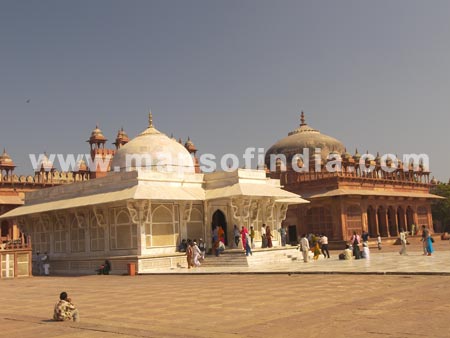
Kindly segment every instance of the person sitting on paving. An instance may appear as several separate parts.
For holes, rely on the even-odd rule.
[[[79,322],[80,320],[79,312],[71,301],[66,292],[61,292],[60,296],[60,300],[55,304],[54,310],[54,314],[53,319],[57,321],[61,321],[72,320],[75,322]]]
[[[97,269],[97,273],[100,275],[109,275],[109,273],[111,270],[111,262],[110,264],[109,260],[105,260],[104,264],[100,265],[99,269]]]

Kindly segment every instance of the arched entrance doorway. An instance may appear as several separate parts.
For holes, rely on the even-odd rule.
[[[377,226],[377,217],[375,209],[371,206],[369,206],[369,208],[367,210],[368,224],[368,228],[369,236],[374,238],[376,237],[378,233]]]
[[[398,228],[407,231],[408,229],[406,228],[405,219],[405,213],[404,209],[400,206],[397,210],[397,220]]]
[[[399,235],[398,234],[397,229],[397,214],[395,210],[391,205],[388,209],[388,217],[389,233],[390,237]]]
[[[222,226],[222,227],[224,231],[225,243],[223,244],[228,245],[227,232],[227,225],[226,218],[224,214],[221,210],[216,210],[213,214],[212,218],[211,229],[212,230],[214,230],[215,227]]]
[[[408,206],[406,210],[407,226],[407,231],[409,231],[413,236],[417,232],[417,228],[416,225],[414,230],[412,226],[414,223],[414,212],[411,206]]]
[[[388,236],[386,220],[386,209],[381,206],[380,206],[377,211],[378,221],[379,226],[379,230],[381,237],[386,237]]]
[[[8,237],[9,233],[9,225],[8,221],[4,220],[1,224],[1,229],[0,236],[2,237],[6,237],[4,238]]]

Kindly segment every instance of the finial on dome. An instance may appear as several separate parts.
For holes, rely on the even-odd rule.
[[[300,126],[302,126],[306,125],[304,113],[305,112],[301,111],[301,119],[300,117],[301,122]]]
[[[149,128],[153,128],[154,127],[153,124],[153,118],[151,110],[149,110]]]

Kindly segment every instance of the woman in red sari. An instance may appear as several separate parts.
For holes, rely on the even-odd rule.
[[[272,236],[270,228],[268,225],[266,228],[267,247],[270,248],[273,246],[272,244],[272,240],[273,234]]]
[[[243,226],[242,227],[240,233],[241,234],[242,244],[244,251],[246,248],[246,234],[248,234],[248,230]]]

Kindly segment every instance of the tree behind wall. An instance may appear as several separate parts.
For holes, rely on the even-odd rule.
[[[432,203],[432,211],[433,219],[439,220],[442,225],[442,231],[446,232],[450,232],[450,183],[440,183],[432,187],[431,192],[436,195],[444,197],[446,199],[437,200]]]

